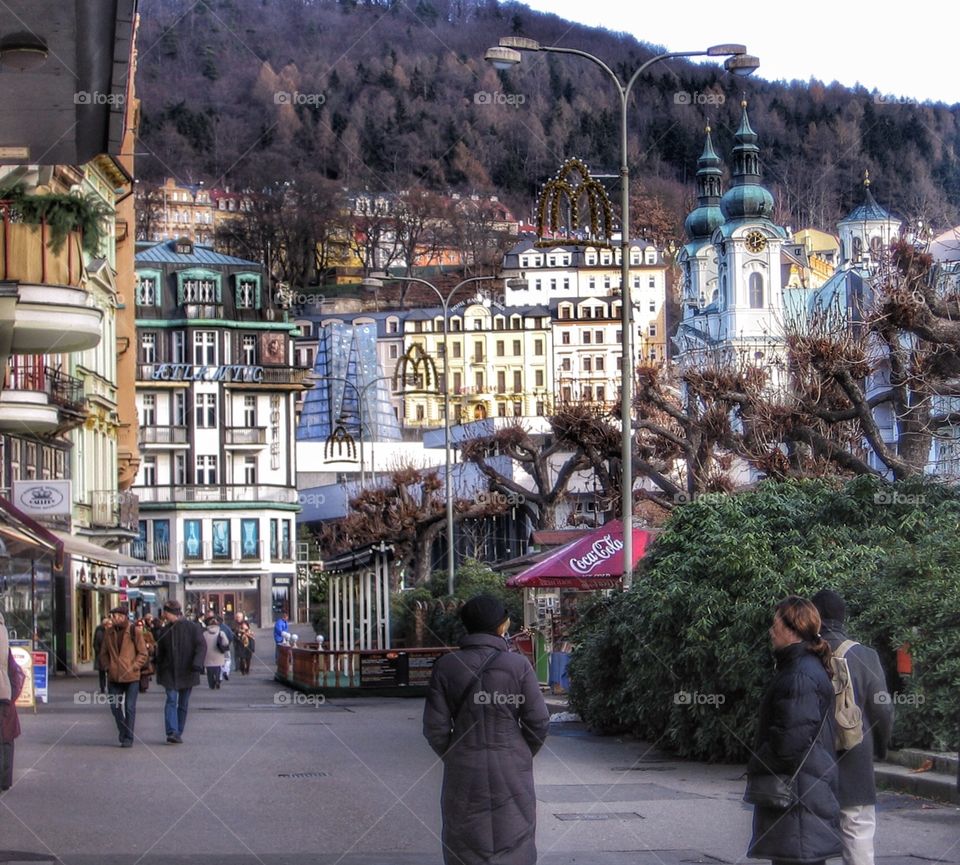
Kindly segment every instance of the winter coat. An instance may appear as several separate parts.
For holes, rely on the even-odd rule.
[[[883,759],[891,736],[894,714],[893,704],[887,691],[886,679],[878,654],[871,648],[858,644],[851,647],[845,655],[850,673],[856,703],[863,713],[864,739],[858,746],[838,754],[839,778],[839,799],[841,807],[860,805],[875,805],[876,793],[873,758]],[[821,634],[834,650],[848,638],[841,623],[826,619],[822,625]]]
[[[225,635],[219,626],[213,625],[205,628],[203,632],[203,638],[205,642],[206,650],[206,655],[204,663],[206,667],[222,667],[225,661],[226,652],[219,647],[218,642],[222,640],[225,644],[229,646]]]
[[[284,619],[279,619],[275,622],[274,629],[274,640],[277,646],[283,644],[283,634],[289,631],[289,627],[288,622]]]
[[[16,703],[25,682],[25,674],[17,663],[12,654],[8,652],[6,670],[11,686],[11,697],[9,702],[0,703],[0,743],[8,744],[13,742],[21,733]]]
[[[423,732],[431,747],[443,759],[444,775],[441,799],[443,820],[442,839],[445,865],[533,865],[536,861],[536,800],[532,759],[544,743],[550,718],[533,668],[523,656],[508,652],[504,639],[491,635],[474,633],[461,641],[461,651],[443,656],[434,664],[423,719]],[[474,673],[491,658],[489,665],[483,670],[479,683]]]
[[[838,775],[834,745],[834,693],[832,683],[818,657],[809,651],[806,643],[796,643],[775,652],[777,670],[761,702],[757,743],[747,767],[748,774],[793,774],[813,744],[797,778],[800,802],[785,811],[755,806],[752,837],[747,855],[752,858],[776,860],[788,863],[813,863],[840,855],[842,847],[839,824]]]
[[[142,634],[131,624],[126,626],[113,626],[105,634],[100,652],[100,669],[107,670],[107,681],[115,683],[130,683],[139,681],[142,669],[148,664],[148,650]]]
[[[204,662],[206,646],[201,626],[197,623],[181,617],[163,628],[158,638],[156,655],[157,683],[162,687],[180,690],[194,687],[199,684],[200,673],[204,671]]]
[[[96,672],[101,670],[100,654],[107,629],[102,623],[95,628],[93,639],[93,668]]]

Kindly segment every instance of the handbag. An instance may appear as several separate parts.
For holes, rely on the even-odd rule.
[[[760,807],[784,811],[799,803],[800,799],[797,778],[802,768],[819,738],[829,713],[824,716],[818,731],[795,771],[790,776],[784,773],[748,774],[746,789],[743,796],[743,802]]]

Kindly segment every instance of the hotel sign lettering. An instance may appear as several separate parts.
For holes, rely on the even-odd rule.
[[[252,383],[259,383],[263,381],[264,369],[260,366],[238,365],[201,366],[188,364],[165,363],[153,365],[152,380],[157,381],[247,382]]]

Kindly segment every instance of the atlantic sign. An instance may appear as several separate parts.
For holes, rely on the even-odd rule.
[[[187,364],[163,363],[154,365],[151,378],[155,381],[177,381],[236,382],[259,383],[263,381],[264,369],[260,366],[236,365],[204,366],[198,366]]]

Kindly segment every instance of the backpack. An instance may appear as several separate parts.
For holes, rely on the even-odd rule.
[[[835,697],[834,713],[836,724],[835,746],[838,751],[850,750],[863,742],[863,726],[862,711],[855,701],[853,685],[848,663],[845,656],[850,648],[858,643],[848,639],[838,646],[831,659]]]
[[[216,644],[219,650],[224,653],[228,651],[230,647],[230,642],[228,637],[223,631],[219,631],[218,634]]]

